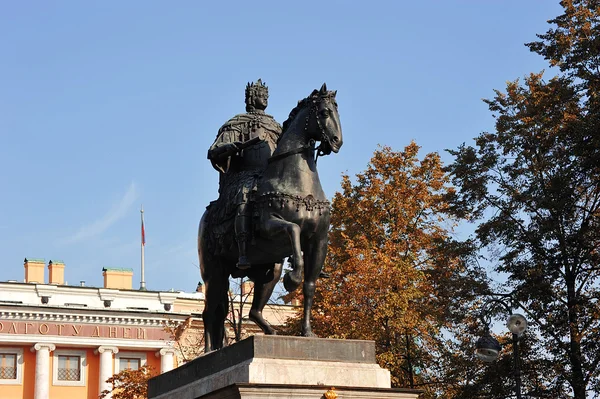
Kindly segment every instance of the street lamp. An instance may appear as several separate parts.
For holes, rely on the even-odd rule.
[[[500,344],[490,333],[491,311],[496,307],[500,307],[509,314],[506,325],[512,334],[513,358],[516,399],[521,399],[521,382],[520,359],[518,341],[527,328],[527,321],[523,315],[516,313],[512,313],[514,308],[512,298],[512,294],[489,294],[500,298],[492,298],[486,301],[483,305],[480,317],[484,325],[484,334],[480,337],[476,343],[475,355],[481,360],[487,362],[492,362],[497,359],[502,348]],[[509,299],[510,305],[506,303],[503,299]]]

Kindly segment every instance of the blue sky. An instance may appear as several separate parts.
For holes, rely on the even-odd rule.
[[[102,267],[133,267],[135,287],[139,287],[140,241],[140,204],[144,205],[146,225],[146,278],[148,289],[193,291],[200,278],[196,251],[197,224],[207,204],[217,196],[217,174],[205,157],[220,125],[233,115],[244,111],[245,82],[262,78],[270,88],[269,113],[282,123],[296,103],[324,82],[337,94],[345,144],[340,153],[318,160],[325,192],[331,197],[339,187],[341,173],[354,174],[364,170],[378,143],[400,150],[413,139],[422,147],[422,153],[438,151],[448,163],[452,159],[442,151],[472,140],[479,132],[493,129],[493,119],[481,99],[493,96],[493,89],[504,89],[505,82],[547,68],[545,61],[522,45],[548,29],[547,20],[560,14],[558,1],[425,0],[421,1],[283,1],[251,2],[167,1],[87,2],[76,1],[0,2],[0,216],[0,280],[23,279],[23,257],[64,260],[69,284],[102,285]]]

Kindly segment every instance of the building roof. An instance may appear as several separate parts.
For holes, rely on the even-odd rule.
[[[131,268],[121,268],[107,267],[103,267],[102,271],[109,271],[126,272],[133,272],[133,269]]]

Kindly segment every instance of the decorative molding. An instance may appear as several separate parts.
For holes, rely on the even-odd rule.
[[[38,351],[44,348],[46,348],[50,351],[49,352],[55,351],[56,347],[55,344],[49,343],[40,342],[33,345],[31,349],[30,348],[31,352]]]
[[[114,354],[116,354],[119,352],[119,348],[117,347],[104,346],[100,346],[93,352],[96,354],[108,352],[110,352]]]
[[[159,292],[158,295],[159,295],[159,299],[162,304],[173,304],[177,298],[179,294],[180,293],[172,292]]]
[[[158,350],[164,347],[169,347],[172,343],[171,341],[157,340],[150,340],[120,339],[80,338],[75,340],[73,337],[49,336],[48,337],[39,335],[31,336],[21,335],[2,335],[2,343],[10,345],[31,345],[33,339],[40,344],[50,344],[62,346],[81,347],[83,348],[105,346],[114,346],[118,347],[122,350],[128,348],[136,350]],[[31,350],[34,351],[33,347]]]
[[[36,312],[10,311],[0,311],[0,320],[7,321],[38,321],[61,322],[112,325],[127,325],[145,327],[160,327],[164,326],[164,322],[173,318],[181,318],[182,322],[185,319],[186,315],[171,315],[174,317],[133,317],[106,315],[89,315],[40,313]]]
[[[163,294],[168,298],[172,296],[178,298],[187,293],[181,292],[122,290],[99,287],[62,285],[33,283],[18,283],[0,282],[0,287],[2,291],[8,291],[25,295],[32,294],[43,295],[37,292],[48,292],[52,294],[59,294],[67,296],[75,296],[93,298],[99,299],[105,296],[114,296],[114,299],[133,299],[145,301],[155,301],[160,304],[160,295]]]
[[[155,356],[158,357],[160,357],[169,354],[175,355],[176,353],[175,349],[174,349],[170,347],[166,347],[168,348],[163,348],[156,352],[155,351]]]
[[[119,295],[119,291],[114,289],[113,289],[102,288],[98,289],[98,294],[101,300],[103,301],[108,300],[113,301]]]
[[[35,290],[39,298],[40,297],[52,297],[52,295],[56,293],[57,286],[55,285],[35,284]]]

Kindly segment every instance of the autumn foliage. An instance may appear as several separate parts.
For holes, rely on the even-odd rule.
[[[451,191],[438,154],[428,154],[418,159],[419,146],[412,142],[401,153],[384,146],[375,152],[366,170],[356,176],[356,184],[347,176],[343,176],[341,191],[333,199],[329,250],[325,268],[332,278],[320,280],[316,295],[313,316],[314,329],[320,337],[376,340],[377,358],[379,364],[392,372],[392,386],[414,386],[426,377],[426,366],[436,362],[435,357],[440,355],[440,334],[445,327],[449,327],[453,306],[454,289],[459,289],[464,268],[452,246],[451,231],[455,222],[444,214],[448,208],[444,197]]]
[[[106,382],[113,384],[113,390],[104,390],[99,397],[101,399],[108,397],[111,393],[113,399],[143,399],[147,398],[147,394],[148,380],[158,374],[151,366],[145,365],[138,369],[134,370],[130,369],[125,369],[109,378]]]

